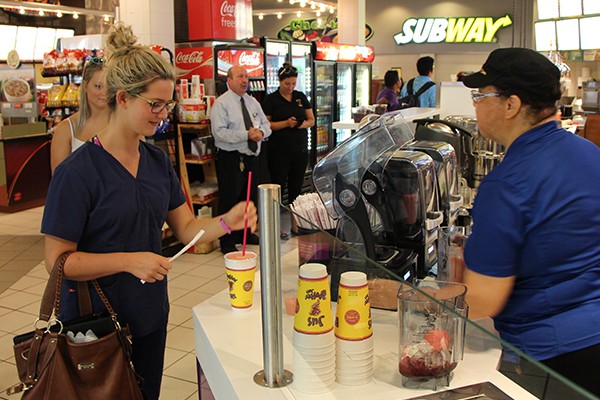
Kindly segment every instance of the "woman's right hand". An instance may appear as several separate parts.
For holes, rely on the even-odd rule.
[[[293,116],[289,118],[286,121],[289,128],[293,128],[297,126],[298,124],[298,123],[297,119]]]
[[[162,281],[172,268],[172,264],[170,263],[168,258],[161,256],[151,252],[138,252],[134,253],[125,253],[127,269],[127,272],[146,282],[151,283],[158,281]]]

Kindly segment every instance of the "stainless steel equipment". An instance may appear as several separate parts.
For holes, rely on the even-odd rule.
[[[588,81],[583,83],[583,87],[582,108],[584,111],[597,113],[600,112],[600,81]]]
[[[437,176],[434,161],[430,156],[422,152],[400,149],[391,149],[373,162],[365,175],[364,187],[368,184],[378,184],[382,189],[372,194],[364,192],[365,198],[377,211],[382,221],[381,229],[373,232],[377,243],[403,249],[411,249],[417,253],[417,277],[424,277],[429,274],[432,269],[437,270],[437,229],[443,221],[443,215],[439,206]]]
[[[449,121],[433,119],[421,119],[413,121],[417,124],[415,134],[415,139],[418,140],[432,141],[449,143],[456,151],[459,178],[461,177],[465,179],[468,186],[474,189],[473,170],[474,166],[473,143],[473,132],[463,127]]]
[[[417,254],[416,276],[424,276],[437,264],[437,228],[443,220],[443,214],[439,208],[438,191],[435,165],[432,158],[425,153],[399,149],[413,138],[412,132],[398,111],[384,115],[360,128],[358,132],[318,163],[313,173],[313,181],[330,215],[338,221],[337,237],[348,245],[334,251],[331,264],[333,293],[340,271],[351,270],[361,270],[371,276],[382,277],[376,273],[382,268],[372,268],[359,258],[353,256],[349,248],[356,250],[389,269],[395,276],[411,280],[414,276],[414,254]]]
[[[409,150],[420,151],[425,153],[432,157],[435,165],[440,208],[444,214],[444,220],[441,226],[450,226],[455,224],[459,208],[463,205],[463,198],[460,194],[459,181],[457,171],[457,166],[456,153],[453,147],[449,144],[444,142],[422,141],[417,141],[406,144],[403,148]]]

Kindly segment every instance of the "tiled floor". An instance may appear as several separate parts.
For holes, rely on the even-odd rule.
[[[0,213],[0,399],[19,399],[20,396],[8,396],[4,393],[6,388],[18,382],[12,346],[12,338],[17,334],[31,330],[39,311],[41,296],[46,285],[47,275],[43,262],[43,236],[39,233],[43,207],[10,214]],[[218,250],[205,255],[186,254],[174,262],[174,267],[169,276],[169,289],[171,309],[168,332],[165,367],[162,381],[161,400],[185,400],[198,399],[198,394],[191,308],[227,287],[222,255]],[[293,248],[295,241],[294,237],[282,247],[282,255]],[[290,219],[282,217],[282,225]],[[256,252],[258,246],[250,246]]]

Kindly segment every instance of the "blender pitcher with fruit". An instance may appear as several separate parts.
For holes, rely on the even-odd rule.
[[[467,287],[459,283],[429,280],[425,280],[416,280],[413,287],[403,282],[398,293],[399,347],[399,371],[403,378],[402,382],[405,387],[437,390],[438,386],[448,386],[451,378],[451,373],[463,357],[464,337],[468,307],[464,299]]]

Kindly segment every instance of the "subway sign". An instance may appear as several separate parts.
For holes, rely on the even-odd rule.
[[[498,30],[512,25],[512,21],[509,15],[504,16],[496,19],[492,17],[460,17],[438,18],[410,18],[404,21],[401,32],[393,36],[397,45],[402,45],[410,43],[424,44],[429,43],[491,43],[497,40],[495,36]]]

